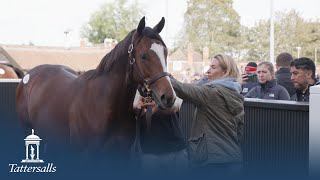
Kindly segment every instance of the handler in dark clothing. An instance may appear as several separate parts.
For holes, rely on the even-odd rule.
[[[261,62],[258,66],[257,70],[259,85],[250,90],[245,96],[247,98],[270,99],[277,100],[290,100],[289,94],[285,88],[277,84],[275,79],[273,64],[269,62]]]
[[[171,109],[163,110],[159,109],[154,101],[146,103],[142,99],[138,94],[134,103],[134,107],[137,109],[147,110],[145,109],[149,106],[153,107],[152,108],[151,127],[149,131],[142,127],[141,136],[141,144],[143,153],[141,159],[141,165],[144,171],[148,173],[177,173],[186,170],[188,166],[188,161],[186,148],[186,144],[182,135],[181,129],[178,120],[177,114],[175,115],[179,110],[182,101],[181,99],[177,99],[174,105]]]
[[[277,84],[278,84],[284,87],[288,92],[291,98],[295,93],[295,90],[293,84],[291,80],[290,65],[293,59],[291,54],[287,53],[282,53],[278,55],[276,59],[276,69],[277,67],[276,76]]]
[[[316,70],[314,62],[311,59],[304,57],[293,60],[291,63],[290,71],[291,73],[291,79],[293,83],[296,93],[291,98],[291,100],[302,102],[309,102],[309,101],[310,91],[309,93],[310,86],[318,85],[320,84],[316,79],[316,75],[315,70]]]

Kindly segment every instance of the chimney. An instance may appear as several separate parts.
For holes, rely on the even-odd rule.
[[[189,67],[192,67],[193,59],[193,48],[191,43],[189,43],[187,47],[187,60]]]
[[[111,49],[112,43],[113,40],[109,38],[105,38],[104,41],[104,47],[109,49],[110,47]]]
[[[85,39],[81,39],[80,42],[80,47],[86,47],[86,43]]]
[[[209,49],[207,46],[203,48],[203,53],[202,51],[203,55],[202,53],[203,58],[203,62],[206,63],[209,61]]]

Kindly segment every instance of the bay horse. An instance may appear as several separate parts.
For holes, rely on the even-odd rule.
[[[9,64],[0,64],[0,79],[15,79],[22,78],[24,76],[23,72],[19,69]]]
[[[69,145],[78,152],[93,153],[101,152],[105,155],[117,156],[123,158],[129,158],[130,154],[130,147],[133,142],[135,134],[135,124],[133,106],[133,101],[139,84],[150,90],[154,99],[161,108],[170,108],[174,103],[176,95],[173,89],[166,69],[167,57],[168,52],[165,44],[159,34],[164,26],[165,21],[164,17],[154,28],[145,27],[145,16],[140,21],[136,29],[132,31],[107,54],[103,58],[97,68],[79,75],[73,70],[67,67],[59,65],[41,65],[29,71],[28,73],[19,84],[16,90],[16,108],[18,116],[24,126],[28,128],[28,134],[30,134],[32,128],[42,139],[55,145]]]

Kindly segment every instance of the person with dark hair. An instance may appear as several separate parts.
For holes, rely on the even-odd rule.
[[[251,89],[245,96],[247,98],[270,99],[277,100],[290,100],[290,97],[286,89],[282,86],[277,84],[275,77],[274,68],[272,63],[264,61],[266,62],[260,62],[257,68],[257,72],[259,85]]]
[[[276,67],[277,71],[276,72],[276,79],[277,83],[285,88],[288,92],[291,98],[295,93],[295,90],[292,82],[290,76],[291,78],[290,67],[290,63],[292,62],[293,58],[291,54],[287,53],[282,53],[278,55],[276,59]]]
[[[242,74],[242,79],[243,81],[242,86],[242,90],[240,94],[244,96],[254,87],[259,85],[257,81],[257,74],[256,76],[257,64],[254,62],[250,62],[246,65],[244,74]]]
[[[310,86],[318,85],[320,84],[318,81],[317,83],[316,74],[316,70],[314,62],[310,59],[305,57],[301,57],[303,58],[298,58],[293,60],[290,65],[291,79],[295,88],[296,92],[291,98],[291,100],[302,102],[309,102],[309,96],[310,94],[309,90]]]

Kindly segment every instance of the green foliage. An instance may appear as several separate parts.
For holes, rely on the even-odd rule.
[[[223,52],[228,53],[232,55],[239,53],[240,35],[240,18],[236,11],[232,7],[233,0],[189,0],[187,10],[184,16],[185,20],[185,30],[178,45],[181,46],[185,46],[189,43],[191,43],[195,50],[201,52],[203,48],[207,46],[209,50],[211,56],[216,53]]]
[[[221,52],[231,55],[236,59],[255,61],[270,61],[269,53],[270,43],[269,37],[270,35],[270,20],[262,20],[258,22],[252,27],[245,27],[240,25],[240,18],[236,11],[232,7],[233,0],[189,0],[187,10],[184,17],[185,21],[184,29],[181,31],[179,39],[175,46],[185,48],[190,42],[196,51],[201,52],[206,45],[209,48],[210,56]],[[287,12],[277,12],[275,16],[275,56],[282,52],[288,52],[297,57],[297,51],[296,47],[301,47],[300,56],[314,57],[316,47],[320,52],[320,20],[308,21],[302,18],[297,11],[292,10]]]
[[[244,53],[242,58],[249,61],[265,61],[270,58],[269,57],[269,35],[270,33],[269,26],[268,22],[263,21],[259,21],[255,26],[251,28],[246,28],[242,33],[244,34],[242,34],[244,38],[243,44],[245,45],[243,51],[246,53]]]
[[[135,29],[140,20],[143,16],[144,12],[139,6],[136,0],[131,4],[127,4],[128,0],[117,0],[112,3],[108,3],[104,5],[96,12],[91,16],[90,20],[87,25],[83,26],[81,32],[81,36],[88,39],[91,43],[103,43],[104,39],[107,38],[121,40],[132,30]]]
[[[297,56],[297,51],[296,47],[301,47],[300,57],[305,56],[312,58],[314,57],[314,48],[319,47],[320,41],[320,20],[311,21],[307,21],[301,17],[299,13],[294,10],[287,12],[277,12],[275,18],[275,57],[282,52],[290,52],[293,56]],[[270,21],[262,20],[253,27],[248,29],[241,35],[245,37],[244,45],[246,43],[245,51],[247,51],[243,58],[247,60],[254,61],[269,61],[269,43],[270,25]]]

